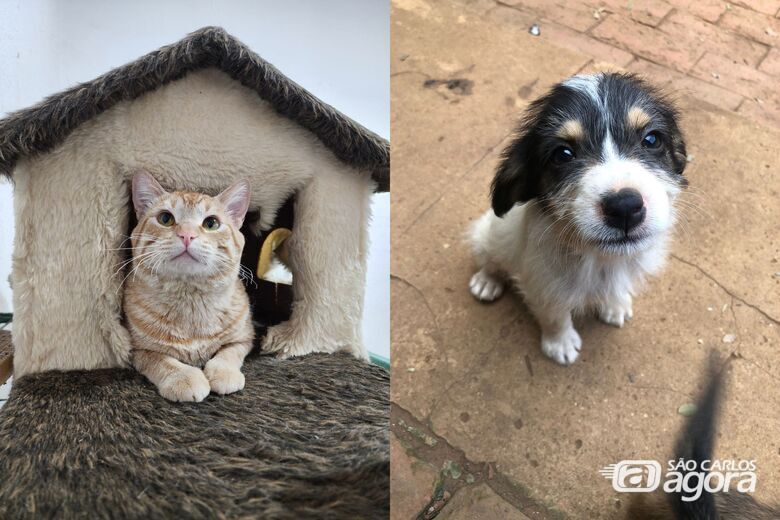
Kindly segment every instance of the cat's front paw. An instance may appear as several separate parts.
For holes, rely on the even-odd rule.
[[[205,364],[204,372],[205,376],[208,380],[211,390],[220,395],[224,395],[233,393],[243,389],[245,385],[245,378],[240,369],[221,359],[217,358],[213,358]]]
[[[207,397],[211,389],[209,382],[202,370],[188,365],[187,367],[173,372],[163,379],[158,389],[161,396],[171,401],[182,402],[201,402]]]

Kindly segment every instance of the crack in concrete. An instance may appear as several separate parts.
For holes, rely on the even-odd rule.
[[[423,291],[421,290],[415,285],[399,275],[391,273],[390,275],[390,279],[400,282],[414,290],[418,294],[424,305],[431,315],[434,323],[436,336],[433,338],[436,344],[439,345],[441,337],[441,331],[437,317],[429,303]]]
[[[770,371],[760,365],[755,361],[751,359],[746,357],[740,352],[735,352],[730,355],[733,357],[743,360],[752,365],[772,379],[780,382],[780,377],[771,373]]]
[[[467,370],[462,376],[455,379],[440,392],[439,392],[431,403],[430,410],[425,419],[428,424],[432,425],[432,415],[435,409],[436,410],[443,400],[447,398],[451,389],[469,378],[474,372],[483,368],[485,363],[477,363]],[[479,356],[484,360],[488,360],[495,350],[501,346],[499,343],[490,348],[487,352]]]
[[[774,317],[762,309],[757,305],[753,304],[742,298],[726,287],[716,278],[695,263],[678,256],[674,254],[670,254],[670,257],[697,270],[707,278],[709,279],[730,296],[741,303],[754,310],[776,325],[780,325],[780,319]]]
[[[433,412],[449,394],[450,390],[456,386],[467,380],[477,371],[482,369],[488,359],[492,356],[495,351],[503,346],[502,342],[497,342],[492,347],[482,354],[479,355],[484,362],[474,364],[461,376],[455,379],[440,392],[435,396],[430,406],[430,410],[425,419],[430,427],[432,424],[432,416]],[[512,316],[508,321],[513,324],[516,318]],[[530,358],[526,362],[526,366],[530,367]],[[533,373],[532,368],[529,369],[533,378]],[[504,326],[503,322],[500,326]]]
[[[395,402],[391,402],[390,425],[392,432],[404,448],[408,455],[423,461],[436,468],[440,468],[429,503],[416,516],[416,520],[428,520],[433,518],[446,508],[451,497],[461,490],[484,483],[510,505],[530,518],[543,520],[567,518],[563,513],[532,498],[529,490],[496,469],[496,462],[484,461],[473,461],[467,458],[463,450],[454,446],[445,438],[437,434],[410,412]]]
[[[742,335],[739,329],[739,325],[734,305],[735,299],[732,295],[730,305],[730,311],[732,316],[734,329],[734,334],[735,332],[737,342],[734,349],[731,354],[740,350],[742,342]]]
[[[404,284],[416,292],[433,319],[435,333],[432,338],[437,346],[440,346],[443,335],[439,325],[437,316],[430,305],[422,290],[412,283],[399,275],[391,273],[390,278]],[[468,369],[466,373],[454,380],[445,388],[432,399],[429,411],[425,418],[426,423],[431,427],[431,415],[433,412],[454,386],[468,379],[474,372],[483,366],[476,364]],[[489,358],[496,349],[501,347],[501,344],[496,344],[483,354],[485,360]],[[513,322],[514,318],[509,321]]]
[[[510,132],[502,137],[497,143],[489,147],[478,160],[471,165],[465,172],[458,176],[455,180],[460,181],[466,177],[502,143],[514,133]],[[444,196],[445,192],[442,192],[421,212],[417,215],[409,225],[405,228],[403,232],[406,233],[432,209]]]
[[[711,275],[694,263],[672,254],[670,256],[679,261],[696,269],[713,282],[731,297],[729,308],[732,318],[736,342],[734,348],[729,350],[729,359],[738,359],[743,360],[752,365],[774,380],[780,381],[779,377],[760,365],[755,361],[744,356],[741,351],[742,343],[742,333],[740,332],[739,323],[735,309],[735,300],[757,312],[769,320],[776,324],[780,324],[780,321],[776,320],[770,315],[756,305],[750,303],[734,294]],[[724,364],[728,364],[728,359]]]

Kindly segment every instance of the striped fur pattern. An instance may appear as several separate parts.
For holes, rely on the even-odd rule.
[[[131,234],[132,252],[132,267],[127,276],[123,306],[132,340],[132,360],[135,368],[157,386],[162,397],[174,401],[202,401],[211,391],[224,395],[243,389],[245,380],[240,370],[244,359],[251,349],[254,336],[248,297],[240,280],[240,260],[245,240],[239,230],[249,205],[250,188],[247,181],[239,181],[215,197],[193,192],[166,192],[149,172],[141,171],[133,176],[133,202],[139,222]]]

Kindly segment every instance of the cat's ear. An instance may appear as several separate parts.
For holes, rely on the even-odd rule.
[[[156,199],[167,193],[151,174],[144,170],[139,170],[134,175],[132,181],[132,198],[137,218],[140,220]]]
[[[243,222],[249,206],[250,200],[250,185],[248,181],[243,179],[232,185],[217,196],[227,211],[236,226],[240,228]]]

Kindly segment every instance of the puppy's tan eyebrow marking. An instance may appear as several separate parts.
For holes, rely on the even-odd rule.
[[[581,122],[577,120],[572,119],[564,122],[556,133],[556,136],[564,140],[571,141],[575,141],[582,140],[585,135],[584,128]]]
[[[636,129],[640,129],[645,127],[651,122],[651,118],[649,114],[644,110],[638,106],[634,106],[628,111],[627,116],[627,120],[629,127]]]

